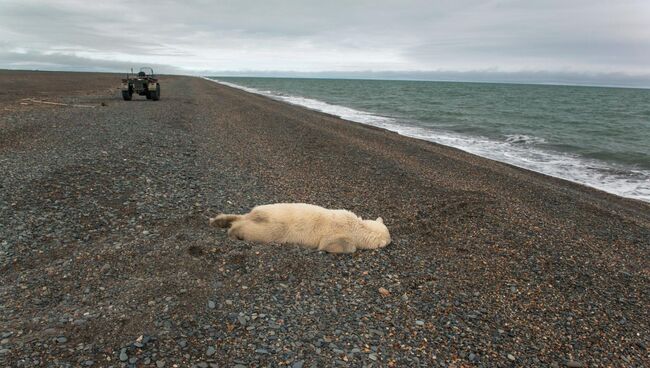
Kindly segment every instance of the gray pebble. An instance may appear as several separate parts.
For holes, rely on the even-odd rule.
[[[215,354],[216,350],[217,349],[212,346],[210,346],[207,348],[206,355],[211,356]]]
[[[128,360],[128,356],[126,352],[126,348],[124,348],[120,351],[119,358],[122,361],[126,361]]]
[[[238,320],[239,322],[242,326],[246,326],[247,321],[246,321],[245,317],[241,316],[238,316]]]

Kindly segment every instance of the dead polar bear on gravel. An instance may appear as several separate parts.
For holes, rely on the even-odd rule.
[[[228,234],[231,238],[264,243],[288,243],[299,244],[309,248],[335,253],[352,253],[359,249],[373,249],[385,247],[391,242],[390,234],[381,217],[374,220],[364,220],[347,210],[332,210],[313,205],[301,203],[280,203],[257,206],[248,213],[243,215],[222,214],[210,219],[210,225],[229,229]]]

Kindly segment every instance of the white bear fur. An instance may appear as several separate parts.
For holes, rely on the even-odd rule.
[[[222,214],[210,219],[210,225],[225,228],[229,227],[228,234],[231,238],[262,243],[284,243],[297,244],[309,248],[335,253],[351,253],[359,249],[373,249],[385,247],[391,242],[390,234],[381,217],[374,220],[364,220],[347,210],[332,210],[314,205],[301,203],[280,203],[257,206],[248,213],[243,215]]]

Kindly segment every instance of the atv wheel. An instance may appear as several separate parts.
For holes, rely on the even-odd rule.
[[[132,100],[132,94],[130,90],[126,91],[122,91],[122,96],[125,101],[128,101]]]
[[[149,91],[146,91],[145,93],[146,99],[150,100],[151,98],[152,100],[153,94],[153,93]]]
[[[151,96],[154,101],[158,101],[160,98],[160,85],[158,84],[156,88],[156,91],[151,93]]]

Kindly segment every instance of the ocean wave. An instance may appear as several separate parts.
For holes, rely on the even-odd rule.
[[[650,170],[643,170],[626,167],[618,167],[605,162],[589,159],[565,153],[545,150],[535,146],[536,144],[545,143],[544,139],[523,134],[506,135],[503,141],[477,136],[463,135],[409,124],[405,122],[343,106],[330,104],[319,100],[266,90],[264,91],[210,78],[205,78],[211,81],[265,96],[278,100],[338,116],[344,119],[387,129],[409,137],[425,140],[457,148],[473,154],[545,174],[579,183],[622,196],[650,202]]]
[[[505,135],[505,141],[512,144],[533,144],[546,143],[546,140],[540,137],[536,137],[523,134],[512,134],[508,135]]]

